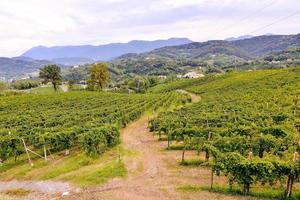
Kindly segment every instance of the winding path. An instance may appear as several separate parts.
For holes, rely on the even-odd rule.
[[[181,156],[181,153],[177,151],[165,151],[166,146],[166,142],[159,141],[147,130],[148,120],[149,116],[145,116],[122,130],[122,141],[124,148],[133,150],[139,153],[135,156],[125,157],[124,161],[128,171],[128,177],[125,179],[116,179],[112,180],[103,186],[84,190],[75,196],[70,196],[70,199],[92,199],[115,200],[177,200],[186,199],[197,200],[201,199],[206,200],[225,199],[247,199],[242,197],[234,197],[210,193],[204,191],[200,193],[186,192],[179,191],[177,188],[182,185],[187,184],[196,184],[209,185],[210,177],[210,170],[201,168],[195,168],[183,167],[178,164]],[[200,97],[182,90],[181,92],[190,94],[194,103],[200,101]]]

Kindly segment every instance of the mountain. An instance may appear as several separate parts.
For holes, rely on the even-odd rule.
[[[69,58],[69,62],[73,57],[73,60],[80,58],[91,59],[96,61],[100,60],[107,61],[120,56],[124,54],[131,53],[141,53],[149,51],[166,46],[171,46],[185,44],[192,42],[192,41],[186,38],[171,38],[167,40],[146,41],[142,41],[136,40],[126,43],[115,43],[104,45],[94,46],[90,45],[74,46],[63,46],[49,47],[41,46],[35,47],[25,52],[22,56],[30,57],[36,59],[47,59],[45,60],[64,59]]]
[[[114,67],[123,70],[124,74],[157,75],[158,74],[181,73],[185,72],[188,70],[198,70],[200,66],[202,71],[213,68],[218,69],[225,69],[228,67],[236,66],[240,63],[248,63],[253,60],[266,56],[272,53],[286,50],[297,47],[300,47],[300,34],[297,35],[267,35],[232,41],[219,41],[197,42],[182,45],[159,48],[146,53],[136,54],[126,54],[112,61]]]
[[[209,65],[215,65],[220,66],[233,63],[235,60],[246,61],[251,59],[248,53],[236,47],[228,41],[211,41],[199,43],[197,42],[176,46],[165,47],[154,50],[150,52],[139,54],[130,54],[124,55],[112,61],[112,65],[116,68],[122,70],[124,74],[155,75],[166,75],[172,73],[184,73],[190,69],[197,69],[200,67],[206,67]]]
[[[224,55],[235,56],[245,59],[249,59],[251,58],[248,54],[248,53],[240,49],[229,42],[220,40],[217,40],[213,41],[203,42],[201,43],[197,42],[181,45],[180,46],[164,47],[150,52],[150,54],[156,54],[161,56],[168,57],[174,59],[182,58],[189,59],[201,59],[209,55],[224,54]]]
[[[7,80],[13,78],[20,78],[37,71],[43,66],[49,64],[53,63],[52,62],[44,60],[35,60],[31,58],[23,57],[16,57],[12,58],[0,57],[0,79]]]
[[[246,39],[230,41],[225,41],[219,40],[203,42],[192,42],[187,39],[174,38],[168,40],[150,41],[132,41],[128,43],[118,43],[99,46],[55,47],[50,48],[42,47],[37,47],[23,55],[33,54],[37,57],[44,57],[46,54],[51,61],[39,60],[25,56],[14,58],[2,58],[0,65],[0,78],[4,74],[16,74],[29,73],[37,70],[40,66],[50,63],[63,63],[66,65],[72,65],[96,62],[100,57],[108,59],[120,55],[109,61],[111,72],[117,77],[143,75],[167,75],[172,73],[181,74],[190,71],[210,72],[230,70],[234,68],[246,69],[250,69],[257,64],[257,68],[279,67],[292,66],[299,63],[298,54],[298,49],[295,53],[289,49],[295,49],[300,47],[300,34],[296,35],[267,35],[254,37]],[[274,55],[274,60],[267,61],[270,55]],[[96,57],[87,58],[86,55],[93,55]],[[94,52],[87,49],[96,49]],[[284,58],[285,61],[277,60]],[[148,49],[152,51],[144,52]],[[184,44],[177,45],[179,42]],[[277,63],[276,67],[273,63]]]
[[[251,35],[245,35],[243,36],[235,37],[231,37],[224,40],[227,41],[234,41],[246,39],[249,39],[255,36]]]
[[[233,65],[224,66],[222,70],[227,70],[231,69],[236,68],[243,70],[256,69],[263,69],[278,68],[295,67],[299,67],[300,65],[300,48],[292,48],[287,50],[276,52],[271,53],[263,57],[255,59],[250,61],[244,62],[240,62],[233,66]]]
[[[256,57],[264,56],[270,53],[275,52],[286,50],[290,48],[294,48],[300,46],[300,34],[296,34],[298,35],[265,35],[242,40],[234,41],[232,43],[235,47],[239,48],[249,54],[249,56]]]

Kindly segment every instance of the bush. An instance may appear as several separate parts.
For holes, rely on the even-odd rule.
[[[118,128],[114,126],[110,125],[105,125],[99,128],[94,128],[90,130],[83,135],[82,142],[83,147],[88,156],[93,156],[99,155],[103,153],[104,153],[106,149],[114,146],[118,144],[120,135]]]
[[[94,129],[93,129],[85,133],[83,136],[82,144],[86,154],[92,157],[99,155],[103,153],[104,153],[107,148],[107,140],[104,134],[103,135],[103,130],[102,128],[96,129],[98,128]]]
[[[24,90],[38,87],[40,84],[40,82],[32,80],[19,80],[21,81],[17,81],[13,83],[12,82],[12,87],[15,89],[20,90]]]
[[[7,87],[6,83],[2,82],[0,82],[0,91],[6,90],[7,88]]]

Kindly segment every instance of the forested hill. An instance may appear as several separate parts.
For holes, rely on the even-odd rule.
[[[277,52],[300,46],[300,34],[296,35],[267,35],[232,41],[227,41],[219,40],[203,42],[195,42],[176,46],[172,46],[159,48],[147,53],[139,54],[132,54],[124,55],[119,58],[130,58],[140,56],[157,56],[164,57],[172,59],[184,58],[189,59],[196,59],[203,58],[211,54],[222,54],[230,56],[235,56],[244,59],[248,59],[257,57],[264,56],[272,52]]]
[[[270,54],[295,48],[300,46],[300,34],[296,35],[275,35],[261,36],[235,41],[220,41],[196,42],[182,45],[159,48],[147,53],[137,54],[126,54],[112,61],[114,66],[124,71],[124,73],[133,73],[142,75],[145,74],[158,74],[181,73],[185,72],[187,70],[196,70],[200,67],[206,70],[210,68],[217,70],[221,70],[231,68],[234,66],[238,65],[264,57],[268,56]]]
[[[255,57],[264,56],[272,52],[276,52],[286,50],[290,48],[299,47],[300,45],[300,34],[296,34],[298,35],[275,35],[261,36],[255,37],[248,39],[235,41],[231,42],[234,46],[241,49],[249,54],[249,56]]]

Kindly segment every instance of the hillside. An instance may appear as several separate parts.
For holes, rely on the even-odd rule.
[[[22,56],[30,57],[36,59],[42,59],[51,60],[55,59],[64,65],[66,63],[61,59],[65,59],[69,58],[69,63],[71,58],[73,58],[74,62],[79,58],[90,59],[96,61],[107,61],[127,53],[140,53],[150,51],[154,49],[166,46],[180,45],[192,42],[188,39],[184,38],[171,38],[167,40],[145,41],[140,41],[136,40],[126,43],[113,43],[104,45],[94,46],[90,45],[74,46],[63,46],[49,47],[41,46],[35,47],[25,52]]]
[[[27,57],[5,58],[1,58],[0,65],[0,71],[1,77],[10,78],[14,77],[17,78],[24,74],[32,73],[42,66],[51,62],[58,63],[63,63],[67,65],[74,65],[81,64],[85,66],[78,70],[74,70],[80,72],[80,78],[86,77],[88,66],[83,64],[95,62],[96,56],[103,56],[110,59],[106,56],[114,54],[109,58],[118,57],[109,61],[113,79],[122,79],[123,77],[141,75],[158,75],[183,74],[189,71],[197,71],[201,73],[222,72],[235,69],[246,70],[250,69],[279,68],[299,65],[299,55],[296,48],[300,46],[300,34],[297,35],[268,35],[239,40],[227,41],[190,42],[188,39],[178,39],[160,40],[151,42],[145,41],[134,41],[122,44],[121,43],[101,46],[85,46],[55,47],[51,48],[39,47],[35,48],[24,54],[39,58],[44,58],[44,55],[53,61],[37,60]],[[72,69],[65,72],[68,74],[72,72]],[[187,43],[189,44],[177,45],[175,44]],[[84,56],[94,54],[88,58]],[[274,59],[270,60],[273,55]]]
[[[239,62],[233,65],[228,65],[221,68],[223,70],[229,70],[234,69],[236,68],[241,70],[258,69],[262,69],[281,68],[292,67],[296,67],[300,66],[300,48],[292,48],[287,50],[276,52],[271,53],[261,58],[259,58],[249,61],[243,62]]]
[[[165,145],[169,151],[180,150],[181,164],[188,166],[197,166],[203,169],[210,167],[210,182],[188,183],[181,188],[186,191],[195,192],[199,195],[204,191],[212,191],[224,194],[238,194],[275,199],[288,199],[292,195],[291,199],[299,199],[299,185],[290,182],[292,176],[300,173],[298,153],[300,137],[300,108],[299,104],[300,90],[300,68],[283,69],[251,71],[236,73],[229,73],[222,75],[216,75],[199,79],[188,84],[186,80],[174,83],[170,83],[156,92],[160,92],[181,88],[201,96],[201,101],[192,105],[183,107],[175,111],[162,113],[150,122],[150,131],[169,142]],[[191,150],[198,156],[191,156]],[[282,185],[283,181],[288,185]],[[220,181],[220,177],[225,178]],[[286,192],[293,191],[293,193]]]
[[[196,42],[177,46],[159,48],[147,53],[137,54],[130,54],[124,55],[112,61],[113,65],[125,72],[123,73],[152,74],[157,74],[182,73],[188,70],[196,70],[200,67],[205,71],[210,68],[225,69],[232,68],[241,63],[249,63],[249,61],[253,61],[261,57],[264,57],[272,53],[286,50],[300,46],[300,34],[296,35],[269,35],[254,37],[247,39],[228,41],[211,41],[199,43]]]
[[[235,46],[245,51],[251,56],[255,57],[259,57],[264,56],[270,53],[275,52],[286,50],[290,48],[299,47],[300,45],[300,34],[296,34],[298,35],[267,35],[255,37],[249,39],[234,41],[231,43]]]
[[[21,78],[22,76],[26,76],[26,74],[32,73],[37,71],[43,66],[51,63],[50,61],[42,60],[35,60],[30,58],[24,57],[18,57],[12,58],[0,57],[0,81],[2,77],[2,79],[7,80],[5,79],[16,78]]]

